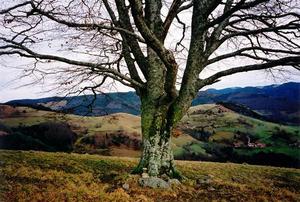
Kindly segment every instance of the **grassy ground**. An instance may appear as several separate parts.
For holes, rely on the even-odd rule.
[[[94,155],[86,155],[59,153],[12,151],[0,150],[0,201],[85,201],[299,201],[300,197],[300,170],[293,169],[246,165],[242,164],[177,161],[177,167],[187,178],[182,184],[167,190],[142,188],[136,183],[139,176],[129,175],[130,170],[136,165],[138,159],[130,158],[106,157]],[[121,187],[126,183],[129,185],[129,189],[125,190]],[[205,179],[210,179],[203,183],[198,183]]]

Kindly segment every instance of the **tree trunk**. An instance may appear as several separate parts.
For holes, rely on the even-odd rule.
[[[142,103],[141,109],[142,131],[142,137],[143,149],[141,158],[138,166],[135,168],[134,173],[142,173],[143,168],[147,168],[148,176],[160,177],[158,176],[166,175],[172,178],[180,178],[180,174],[176,171],[174,163],[173,152],[171,148],[171,139],[172,125],[168,124],[170,123],[168,113],[170,106],[171,102],[167,103],[160,103],[160,101],[154,101],[146,97],[141,97]]]
[[[159,176],[165,174],[171,177],[173,177],[174,173],[173,173],[175,169],[173,159],[173,154],[171,148],[169,135],[166,131],[165,134],[162,135],[158,133],[148,138],[143,138],[143,153],[140,162],[139,166],[142,168],[147,168],[149,176]]]

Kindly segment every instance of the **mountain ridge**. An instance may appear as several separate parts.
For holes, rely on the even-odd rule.
[[[300,83],[294,82],[290,82],[279,85],[273,85],[254,87],[238,87],[219,89],[208,89],[204,91],[200,91],[192,103],[192,107],[200,104],[223,103],[227,103],[234,104],[248,108],[259,114],[266,119],[270,121],[287,124],[300,124]],[[128,92],[97,94],[95,100],[93,95],[66,97],[50,97],[35,99],[29,99],[13,100],[4,104],[8,104],[18,106],[44,107],[44,109],[59,111],[80,115],[98,116],[121,112],[128,113],[136,115],[140,115],[140,100],[133,90]]]

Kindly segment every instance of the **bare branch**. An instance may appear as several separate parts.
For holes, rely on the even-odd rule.
[[[40,54],[33,51],[21,44],[11,40],[1,37],[0,36],[0,40],[1,40],[13,45],[14,46],[11,46],[20,51],[6,51],[0,52],[0,55],[9,54],[18,54],[25,57],[32,58],[36,58],[46,60],[52,60],[62,62],[68,64],[80,66],[90,67],[92,72],[107,74],[108,76],[121,82],[124,83],[123,80],[124,80],[139,88],[143,88],[143,84],[140,83],[122,74],[118,71],[114,69],[111,69],[103,67],[103,64],[101,64],[86,62],[68,59],[64,57],[61,57],[52,55]],[[21,51],[25,51],[25,53],[23,52]]]
[[[166,18],[163,25],[164,29],[164,36],[163,38],[165,38],[165,36],[166,36],[169,29],[175,17],[177,16],[178,12],[179,9],[183,2],[182,0],[175,0],[173,1]]]
[[[0,9],[0,14],[4,14],[16,9],[20,7],[21,7],[31,4],[31,1],[26,1],[20,4],[18,4],[9,8],[1,10]]]
[[[132,36],[139,40],[139,41],[144,43],[145,42],[143,38],[133,32],[129,31],[126,29],[120,27],[104,25],[105,24],[93,23],[82,23],[72,22],[61,19],[58,18],[51,14],[51,11],[45,11],[39,8],[32,2],[31,3],[32,9],[31,11],[27,13],[27,17],[31,15],[35,15],[39,14],[48,18],[60,24],[63,24],[69,27],[80,28],[85,28],[99,30],[103,29],[108,30],[115,30]]]
[[[222,60],[225,59],[231,58],[232,57],[241,56],[242,53],[248,51],[258,50],[263,52],[267,54],[270,53],[279,53],[295,55],[300,55],[300,52],[291,51],[287,50],[277,49],[272,49],[268,48],[258,47],[252,46],[254,47],[249,47],[243,48],[237,51],[236,51],[226,54],[210,59],[207,61],[207,65],[209,65]]]
[[[270,60],[270,61],[266,63],[249,65],[231,68],[226,70],[221,71],[205,79],[200,81],[200,87],[203,87],[203,85],[209,85],[216,82],[219,78],[237,73],[250,71],[266,69],[272,68],[278,66],[288,66],[299,65],[300,63],[300,56],[292,56],[290,57],[286,57],[276,60]]]

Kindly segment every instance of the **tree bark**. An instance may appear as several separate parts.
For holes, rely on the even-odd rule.
[[[172,101],[161,103],[161,100],[152,100],[150,96],[145,96],[141,95],[141,109],[142,131],[142,137],[143,147],[142,156],[138,165],[135,169],[133,173],[142,173],[143,168],[147,168],[148,176],[160,177],[158,176],[166,175],[172,178],[179,178],[181,177],[178,171],[177,172],[174,163],[173,152],[171,146],[171,136],[173,125],[170,124],[169,116],[169,112]]]

